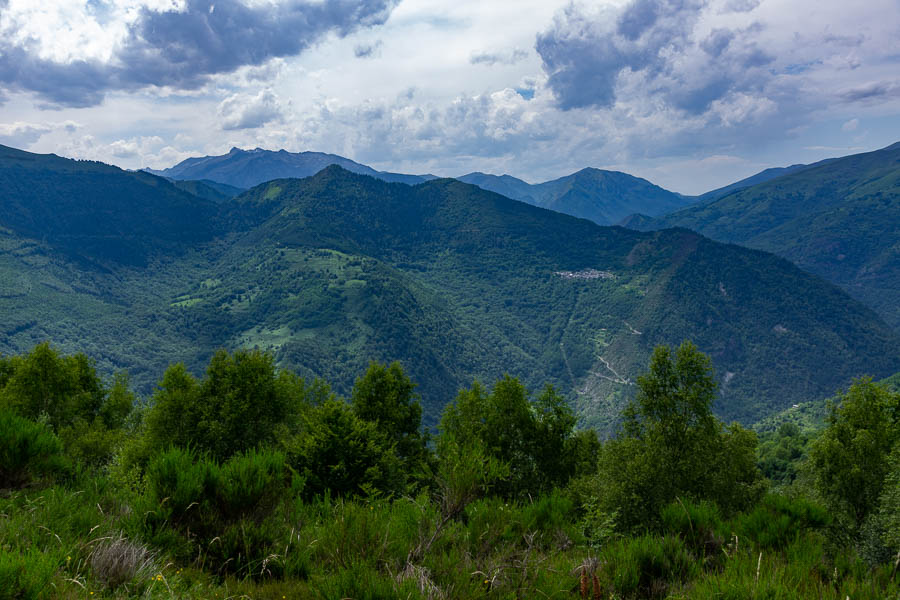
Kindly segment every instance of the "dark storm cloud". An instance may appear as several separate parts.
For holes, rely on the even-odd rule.
[[[187,0],[184,10],[160,12],[144,9],[130,28],[129,35],[108,64],[97,61],[76,61],[64,64],[38,58],[31,48],[11,45],[0,40],[0,85],[8,89],[33,91],[50,103],[68,106],[89,106],[101,101],[106,91],[118,89],[135,89],[147,86],[170,86],[182,89],[198,88],[212,75],[231,72],[240,67],[260,65],[273,58],[298,55],[331,31],[342,37],[360,28],[383,24],[399,0],[326,0],[316,3],[289,0],[278,5],[248,6],[237,0]],[[0,0],[0,8],[7,4],[6,0]]]
[[[640,87],[670,105],[692,114],[699,114],[707,110],[713,102],[732,92],[758,89],[768,76],[760,68],[773,62],[773,57],[759,48],[753,40],[762,28],[755,24],[740,30],[716,29],[700,42],[694,40],[694,30],[707,3],[700,0],[634,0],[617,14],[589,14],[577,5],[571,5],[557,16],[552,27],[537,37],[536,47],[559,107],[565,110],[589,107],[610,108],[619,97],[621,75],[640,75],[646,84]]]

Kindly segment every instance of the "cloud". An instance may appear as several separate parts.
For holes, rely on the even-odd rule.
[[[150,86],[196,89],[206,83],[212,75],[232,72],[243,66],[259,66],[274,58],[293,56],[301,53],[330,32],[342,37],[359,29],[383,24],[399,0],[322,0],[315,2],[296,0],[245,3],[238,0],[184,0],[179,5],[164,1],[161,6],[144,5],[129,12],[130,20],[106,61],[98,50],[84,57],[72,56],[60,61],[48,54],[49,40],[39,41],[23,33],[37,16],[24,9],[9,15],[9,0],[0,2],[5,13],[0,40],[0,85],[9,90],[34,92],[49,104],[78,107],[96,105],[109,90],[132,90]]]
[[[609,9],[593,10],[573,4],[557,15],[551,28],[537,36],[536,48],[542,59],[549,85],[563,110],[582,108],[611,108],[630,82],[632,90],[645,89],[666,105],[694,115],[708,111],[713,103],[731,94],[760,89],[770,76],[765,69],[775,58],[758,46],[755,40],[763,27],[755,23],[743,28],[718,27],[698,39],[697,31],[709,4],[704,0],[633,0],[617,13]]]
[[[32,144],[45,134],[50,132],[53,128],[43,124],[39,124],[19,122],[4,124],[0,122],[0,141],[8,145],[25,146]]]
[[[757,8],[760,4],[762,0],[728,0],[721,12],[743,13],[750,12]]]
[[[356,58],[374,58],[380,56],[383,45],[382,40],[377,40],[376,42],[367,44],[359,44],[354,47],[354,54]]]
[[[528,51],[517,48],[510,51],[502,52],[481,52],[473,53],[470,57],[469,62],[474,65],[483,64],[488,66],[492,66],[496,64],[511,65],[518,63],[528,57]]]
[[[840,98],[847,102],[869,101],[887,98],[900,98],[900,81],[883,81],[870,83],[849,89],[840,93]]]
[[[72,121],[36,123],[18,121],[11,123],[0,123],[0,143],[17,147],[27,147],[34,143],[47,134],[57,131],[63,131],[70,134],[79,129],[80,125]]]
[[[270,122],[283,120],[285,110],[278,96],[272,90],[266,89],[261,91],[254,97],[246,94],[233,94],[221,102],[218,108],[218,113],[223,130],[232,130],[258,128]]]
[[[842,125],[841,129],[845,132],[852,132],[857,130],[859,125],[859,118],[854,118],[849,120]]]

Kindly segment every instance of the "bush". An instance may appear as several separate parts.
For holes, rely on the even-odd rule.
[[[12,414],[7,411],[0,411],[0,489],[19,488],[42,476],[64,472],[67,466],[60,440],[44,426]]]
[[[380,494],[389,495],[401,495],[405,489],[405,478],[400,460],[395,453],[393,444],[380,430],[376,423],[359,418],[348,405],[338,400],[329,399],[309,412],[304,431],[291,441],[289,451],[292,467],[305,478],[306,482],[304,493],[307,499],[326,493],[341,496]]]
[[[157,520],[170,521],[177,525],[191,526],[194,531],[201,531],[225,522],[235,521],[245,517],[256,516],[263,517],[274,508],[286,489],[286,471],[284,455],[273,451],[252,451],[234,456],[220,466],[216,461],[205,457],[199,457],[188,449],[172,448],[150,462],[145,477],[148,503],[157,507]]]
[[[224,463],[220,469],[217,496],[219,512],[224,518],[233,520],[244,516],[261,515],[269,513],[281,498],[286,486],[286,471],[285,456],[279,452],[254,450],[233,457]]]
[[[181,448],[172,448],[148,463],[145,479],[146,488],[141,514],[145,514],[144,527],[153,543],[182,558],[201,552],[205,561],[222,573],[279,574],[284,570],[277,556],[270,556],[270,551],[281,530],[272,518],[273,512],[288,490],[284,455],[273,451],[253,451],[236,455],[221,465],[214,460]]]
[[[769,494],[750,512],[738,518],[738,528],[742,537],[747,537],[763,548],[783,548],[795,540],[804,531],[821,528],[829,524],[830,518],[826,510],[820,506],[802,498],[789,498],[783,495]]]
[[[148,465],[145,476],[146,492],[145,501],[148,511],[148,523],[163,526],[169,523],[176,526],[190,527],[195,531],[205,521],[209,521],[215,509],[215,497],[219,474],[217,466],[211,460],[198,459],[194,453],[187,449],[173,447],[152,460]]]
[[[708,564],[718,565],[720,560],[723,556],[722,550],[723,540],[719,532],[722,528],[722,523],[718,509],[715,504],[706,502],[696,503],[687,500],[683,502],[675,501],[661,511],[661,520],[665,532],[674,534],[684,541],[686,545],[695,556],[704,560]]]
[[[48,586],[56,571],[58,566],[54,556],[31,549],[23,552],[9,551],[0,547],[0,600],[34,600],[44,597],[48,597]]]
[[[602,578],[613,591],[625,597],[638,598],[656,598],[665,597],[671,585],[683,582],[696,576],[699,571],[698,563],[693,559],[680,538],[671,536],[660,537],[646,535],[619,541],[607,547],[602,556],[607,563],[602,572]]]

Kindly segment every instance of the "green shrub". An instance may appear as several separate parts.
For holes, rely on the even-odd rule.
[[[762,548],[784,548],[806,530],[822,528],[830,522],[830,517],[824,508],[808,500],[801,498],[791,498],[776,494],[769,494],[752,510],[737,519],[738,527],[741,536],[751,539]]]
[[[198,459],[194,453],[188,449],[173,447],[153,459],[148,465],[144,480],[146,485],[145,501],[148,512],[148,522],[160,526],[168,524],[190,527],[196,531],[199,525],[213,517],[216,508],[215,499],[216,491],[219,486],[219,469],[214,462],[202,458]]]
[[[109,462],[115,452],[124,442],[126,438],[124,430],[118,429],[108,429],[100,418],[91,423],[79,419],[69,426],[64,427],[59,430],[59,436],[65,448],[66,455],[76,463],[89,467],[100,467]]]
[[[339,400],[329,399],[308,412],[304,431],[291,440],[288,451],[292,467],[306,479],[304,494],[307,499],[327,493],[337,496],[367,496],[372,494],[399,495],[405,491],[405,478],[400,460],[394,450],[394,444],[380,430],[375,422],[363,420],[354,413],[350,406]]]
[[[225,524],[214,538],[204,541],[205,545],[201,547],[201,561],[206,568],[220,576],[229,574],[256,579],[282,578],[285,573],[285,565],[281,553],[274,550],[283,530],[283,523],[276,518],[258,520],[245,518]]]
[[[173,447],[149,462],[145,476],[146,501],[158,511],[157,520],[169,521],[197,529],[252,516],[264,517],[274,508],[286,491],[286,471],[284,455],[273,450],[253,451],[236,455],[221,465],[209,458],[197,455],[188,449]]]
[[[266,450],[252,450],[246,453],[236,455],[224,463],[220,469],[217,493],[219,512],[227,519],[233,519],[252,514],[266,514],[271,511],[281,498],[285,490],[287,470],[284,455],[278,452]]]
[[[146,490],[140,506],[144,529],[150,542],[183,560],[199,554],[204,562],[219,574],[236,573],[255,576],[279,576],[284,570],[280,556],[272,550],[284,526],[272,515],[288,491],[284,455],[270,450],[251,451],[236,455],[221,465],[206,456],[198,456],[190,450],[173,447],[149,462],[144,479]]]
[[[45,597],[49,597],[49,584],[58,568],[58,563],[53,555],[42,553],[33,548],[23,552],[10,551],[0,547],[0,600],[34,600]]]
[[[720,534],[722,523],[717,505],[707,502],[695,503],[688,500],[681,502],[677,501],[670,504],[661,511],[661,520],[664,531],[676,535],[682,539],[693,554],[699,558],[704,559],[706,566],[714,566],[719,564],[721,559],[724,555],[722,551],[723,540]]]
[[[608,587],[616,593],[629,598],[658,598],[665,597],[671,586],[691,579],[699,573],[699,565],[691,556],[681,538],[670,536],[661,537],[645,535],[618,541],[608,546],[601,555],[606,564],[602,571],[602,575]]]
[[[0,489],[6,489],[22,487],[38,477],[65,472],[68,463],[62,453],[63,448],[59,439],[43,425],[21,418],[3,409],[0,413]]]

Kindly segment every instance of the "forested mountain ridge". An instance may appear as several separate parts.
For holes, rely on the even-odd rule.
[[[6,227],[0,261],[6,294],[0,296],[4,327],[0,341],[2,352],[22,352],[45,338],[95,357],[105,371],[127,367],[140,390],[148,390],[167,363],[181,361],[197,373],[216,347],[271,350],[279,364],[309,376],[324,376],[343,394],[370,360],[400,360],[419,384],[427,423],[433,424],[443,405],[475,377],[491,381],[506,372],[519,375],[533,389],[551,381],[572,400],[583,422],[609,428],[634,388],[634,379],[655,345],[693,339],[714,361],[722,391],[717,412],[748,423],[795,402],[820,398],[862,373],[883,376],[900,370],[899,337],[872,313],[830,285],[767,253],[716,243],[684,229],[646,233],[607,227],[525,204],[448,178],[412,186],[385,182],[332,166],[310,178],[271,181],[228,201],[212,202],[178,194],[192,209],[212,211],[197,237],[146,253],[146,263],[105,261],[103,269],[85,269],[62,238]],[[180,191],[162,178],[110,169],[111,176],[156,182],[158,189]],[[131,201],[108,202],[109,218],[124,222],[131,212]],[[53,211],[59,195],[42,192],[31,196],[32,205]],[[47,168],[43,190],[70,179]],[[99,169],[94,163],[66,162],[66,169]]]
[[[694,202],[695,198],[670,192],[643,179],[615,171],[586,168],[569,175],[534,185],[508,175],[499,176],[475,172],[455,178],[513,199],[593,221],[601,225],[613,225],[632,213],[644,213],[651,216],[666,214]],[[274,179],[310,177],[329,165],[337,165],[351,172],[367,175],[386,181],[413,185],[436,178],[431,175],[410,175],[379,171],[341,156],[316,152],[267,151],[262,149],[246,150],[233,148],[228,154],[218,156],[192,157],[168,169],[147,171],[176,180],[208,180],[246,189]]]
[[[713,356],[723,385],[720,412],[750,422],[777,404],[776,398],[820,397],[841,384],[839,379],[893,364],[898,358],[889,346],[896,337],[864,307],[848,302],[838,290],[770,255],[715,243],[687,231],[671,230],[649,235],[609,228],[514,201],[447,178],[411,187],[382,182],[331,167],[311,179],[274,181],[249,191],[237,200],[271,210],[272,216],[236,243],[230,252],[254,259],[260,270],[298,280],[297,263],[314,264],[323,249],[345,266],[328,267],[328,283],[306,297],[319,299],[329,294],[359,320],[348,319],[345,311],[326,313],[312,326],[285,316],[298,313],[284,284],[259,286],[257,305],[282,306],[259,316],[268,330],[292,331],[278,350],[278,357],[292,365],[322,364],[318,373],[334,363],[321,353],[324,332],[345,340],[334,348],[348,359],[345,346],[371,348],[370,353],[383,357],[386,348],[407,353],[403,359],[424,387],[437,373],[446,378],[445,390],[474,376],[486,378],[505,371],[523,373],[529,386],[550,380],[576,396],[581,416],[595,422],[608,418],[631,391],[634,373],[656,343],[692,338]],[[386,322],[418,333],[407,338],[446,340],[415,352],[377,335]],[[870,355],[875,362],[842,363],[839,356],[856,356],[861,348],[882,344],[883,355]],[[838,374],[825,383],[813,362],[832,362]],[[401,280],[413,294],[384,293]],[[198,311],[212,292],[204,290],[195,306]],[[377,286],[368,289],[369,273],[377,272]],[[366,312],[376,307],[383,311],[381,316]],[[230,256],[223,265],[239,261]]]
[[[194,244],[208,242],[225,231],[218,219],[219,210],[214,203],[179,189],[169,181],[143,172],[131,172],[98,162],[70,160],[52,155],[40,155],[0,146],[0,225],[26,238],[40,239],[78,260],[86,260],[101,265],[109,263],[145,266],[152,255],[173,251],[178,252]]]
[[[638,213],[656,216],[668,213],[690,204],[694,199],[668,191],[645,180],[622,172],[587,168],[563,177],[532,185],[507,175],[498,176],[473,173],[457,178],[461,181],[474,184],[488,190],[497,192],[511,198],[566,214],[591,220],[600,225],[614,225],[631,214]]]
[[[729,194],[715,201],[690,207],[638,226],[643,229],[678,226],[690,228],[716,240],[741,244],[775,253],[838,285],[850,294],[873,308],[892,326],[900,329],[900,196],[900,142],[881,150],[834,159]]]
[[[702,194],[695,197],[695,204],[702,204],[716,200],[732,192],[765,182],[785,175],[820,166],[837,159],[833,158],[829,158],[812,164],[796,164],[785,167],[776,167],[768,168],[751,176],[738,181]]]

